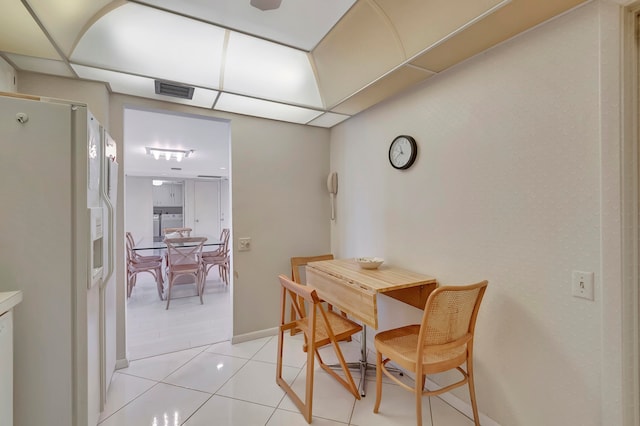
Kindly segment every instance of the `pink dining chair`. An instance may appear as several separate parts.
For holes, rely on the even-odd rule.
[[[163,288],[162,265],[162,261],[160,256],[154,257],[149,257],[149,259],[136,260],[136,254],[132,247],[134,247],[127,235],[126,242],[126,265],[127,269],[126,273],[127,281],[127,297],[130,297],[133,289],[136,283],[137,275],[145,272],[151,274],[154,278],[156,282],[158,294],[161,300],[163,300]]]
[[[167,294],[167,302],[166,309],[169,308],[172,287],[180,282],[176,279],[186,276],[192,276],[195,281],[197,293],[200,297],[201,304],[203,303],[202,292],[202,285],[204,278],[204,269],[201,256],[203,244],[208,239],[205,237],[182,237],[178,238],[165,238],[165,242],[167,246],[167,279],[168,283]]]
[[[230,232],[228,228],[222,230],[220,239],[222,243],[217,250],[204,252],[202,254],[202,259],[204,270],[204,279],[202,285],[202,291],[204,291],[204,286],[209,272],[213,267],[217,266],[221,280],[227,285],[229,284],[230,266],[229,244]]]
[[[135,246],[135,241],[131,232],[126,232],[126,238],[127,244],[130,244],[132,251],[132,260],[136,262],[150,262],[162,261],[163,257],[160,255],[141,255],[133,249]]]

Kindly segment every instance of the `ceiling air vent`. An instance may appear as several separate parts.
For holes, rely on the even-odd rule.
[[[181,85],[159,80],[155,80],[155,92],[156,94],[174,97],[191,100],[193,96],[194,90],[196,88],[189,86]]]
[[[223,176],[209,175],[197,175],[198,178],[202,178],[217,179],[221,179],[222,177]]]
[[[183,169],[179,167],[171,167],[171,170],[180,171]]]

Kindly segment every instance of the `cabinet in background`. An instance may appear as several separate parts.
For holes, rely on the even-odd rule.
[[[153,185],[152,192],[153,206],[162,207],[183,206],[183,184],[180,182],[173,183],[165,182],[161,185],[157,186]]]

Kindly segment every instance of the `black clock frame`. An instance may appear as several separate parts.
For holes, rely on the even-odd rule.
[[[388,156],[390,164],[396,169],[401,170],[405,170],[411,167],[415,161],[417,157],[418,148],[417,143],[413,137],[406,135],[398,135],[390,144]],[[401,166],[397,166],[393,163],[391,155],[394,144],[399,138],[404,138],[408,140],[411,146],[412,152],[410,157],[406,164]]]

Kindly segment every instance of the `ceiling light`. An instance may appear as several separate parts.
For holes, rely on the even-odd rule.
[[[163,148],[158,148],[146,147],[147,154],[153,156],[157,161],[163,155],[167,161],[171,160],[173,158],[179,161],[190,156],[194,151],[194,150],[167,149]]]
[[[156,179],[152,180],[152,185],[155,186],[160,186],[164,183],[163,182],[162,180],[154,180]]]
[[[281,3],[281,0],[251,0],[250,2],[251,6],[255,7],[263,11],[267,10],[271,10],[279,8]]]

